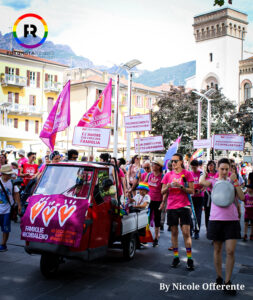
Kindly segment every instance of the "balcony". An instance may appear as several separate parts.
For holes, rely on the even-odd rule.
[[[26,86],[27,85],[27,81],[25,77],[9,74],[2,74],[1,77],[1,85],[4,86],[12,86],[22,88]]]
[[[42,107],[29,105],[25,105],[21,104],[5,102],[6,103],[2,103],[2,106],[5,106],[7,109],[8,113],[11,113],[17,115],[42,115],[43,113]]]
[[[45,81],[44,85],[44,89],[46,93],[52,92],[55,93],[59,93],[60,89],[60,83],[58,82]]]

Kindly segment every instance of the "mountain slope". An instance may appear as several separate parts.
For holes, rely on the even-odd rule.
[[[142,75],[141,75],[137,78],[135,78],[135,82],[141,83],[148,86],[158,86],[162,84],[163,83],[167,83],[171,82],[175,85],[184,85],[185,83],[185,79],[189,77],[194,75],[196,72],[196,61],[191,61],[182,64],[171,67],[163,68],[153,71],[144,71]]]
[[[71,67],[88,68],[96,68],[102,71],[106,71],[112,74],[119,71],[127,78],[127,71],[119,68],[119,66],[115,65],[111,67],[101,66],[95,66],[91,60],[82,56],[77,56],[69,45],[55,44],[51,41],[47,41],[41,46],[34,49],[26,49],[19,45],[15,40],[12,33],[8,33],[3,36],[0,31],[0,48],[2,49],[11,50],[12,48],[26,52],[39,57],[44,58],[67,65]],[[191,61],[176,66],[161,68],[154,71],[142,70],[138,70],[139,76],[135,75],[134,77],[134,81],[149,86],[159,86],[165,83],[173,82],[176,85],[185,85],[185,79],[195,74],[196,68],[196,61]],[[32,37],[28,36],[27,38],[21,38],[21,41],[28,44],[34,43],[35,40],[31,41]],[[40,41],[39,36],[36,40]]]

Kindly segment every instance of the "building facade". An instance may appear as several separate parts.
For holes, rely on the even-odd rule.
[[[1,147],[4,148],[11,145],[17,149],[24,148],[28,151],[32,150],[37,151],[41,150],[41,142],[39,136],[42,126],[53,106],[63,85],[63,71],[68,67],[58,63],[37,57],[28,55],[21,51],[9,51],[0,49],[0,137]]]
[[[114,122],[114,96],[115,84],[113,75],[93,69],[77,69],[70,69],[65,72],[65,82],[69,79],[71,80],[71,117],[70,136],[72,141],[72,139],[74,128],[77,124],[83,115],[95,102],[108,83],[110,78],[113,78],[112,89],[112,112],[111,125],[106,127],[111,128],[111,134],[109,151],[113,152],[114,134],[113,126]],[[159,89],[149,87],[133,82],[132,87],[132,115],[141,114],[148,114],[154,107],[157,98],[161,97],[162,93]],[[126,78],[122,77],[120,78],[119,109],[118,120],[119,124],[118,141],[118,153],[124,156],[126,149],[126,135],[124,125],[124,117],[127,116],[127,111],[128,83]],[[134,145],[134,140],[137,136],[137,134],[131,133],[132,139],[131,145]],[[90,149],[81,147],[86,154],[90,153]],[[148,136],[149,132],[142,132],[140,137]],[[103,149],[94,149],[95,152],[105,151]],[[132,146],[131,154],[134,154],[134,149]]]
[[[223,94],[237,105],[239,105],[241,101],[241,95],[240,91],[241,87],[241,74],[239,70],[239,63],[243,58],[243,43],[245,39],[247,31],[247,14],[241,12],[230,8],[225,8],[196,16],[195,15],[193,27],[196,45],[196,75],[188,79],[186,85],[188,87],[193,87],[199,90],[205,90],[211,88],[221,89]]]

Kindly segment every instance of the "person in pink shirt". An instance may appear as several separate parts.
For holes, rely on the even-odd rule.
[[[225,287],[225,292],[229,294],[236,294],[236,290],[231,288],[232,283],[230,281],[234,265],[235,258],[234,255],[237,239],[241,239],[238,207],[237,209],[235,201],[233,203],[225,207],[219,206],[212,202],[208,227],[207,237],[209,240],[213,240],[214,250],[214,263],[217,275],[216,284],[221,285],[223,284],[222,273],[222,250],[223,242],[225,242],[226,250],[226,264]],[[205,172],[200,178],[200,184],[206,187],[214,187],[215,183],[220,181],[227,180],[231,182],[234,186],[235,192],[235,199],[237,197],[243,202],[245,198],[238,181],[236,174],[231,174],[230,178],[228,177],[230,166],[230,161],[226,157],[218,161],[218,166],[219,178],[207,179],[207,175]],[[224,194],[224,199],[226,198],[226,194]]]
[[[203,172],[198,169],[199,165],[199,164],[197,160],[192,160],[190,164],[192,170],[191,173],[194,180],[194,194],[192,195],[192,199],[196,216],[199,228],[199,230],[198,231],[195,227],[194,232],[194,237],[195,239],[199,239],[199,232],[201,225],[201,218],[203,203],[203,198],[204,194],[203,190],[203,186],[199,184],[199,179],[202,173]]]
[[[20,157],[18,161],[18,176],[20,176],[20,173],[22,165],[28,162],[28,160],[25,156],[25,151],[22,149],[21,148],[18,152],[19,157]]]
[[[253,225],[252,227],[253,221],[253,185],[252,183],[248,185],[246,185],[247,189],[247,193],[245,195],[245,200],[244,205],[245,209],[244,220],[244,236],[243,240],[246,242],[248,239],[248,232],[249,222],[251,222],[251,229],[250,240],[253,241]]]
[[[167,222],[170,227],[171,225],[171,235],[174,257],[171,267],[176,268],[180,263],[178,251],[178,226],[180,222],[180,224],[185,244],[187,256],[187,270],[194,270],[194,263],[192,257],[192,242],[190,233],[191,215],[191,211],[190,202],[187,194],[193,194],[194,190],[193,179],[192,174],[188,171],[184,169],[183,162],[183,157],[180,153],[175,153],[172,158],[171,161],[173,168],[172,172],[166,173],[162,181],[163,185],[162,190],[162,194],[168,193],[167,204]],[[185,187],[183,177],[186,181],[188,183],[188,187]],[[163,209],[164,201],[160,208]]]
[[[149,188],[149,195],[151,199],[150,206],[149,204],[150,211],[150,215],[154,214],[155,228],[155,238],[153,243],[153,247],[159,246],[158,245],[158,241],[160,234],[160,232],[161,210],[159,209],[162,202],[162,198],[163,198],[161,193],[162,185],[162,180],[163,176],[162,172],[163,164],[163,160],[159,158],[158,158],[153,161],[152,162],[152,172],[146,175],[145,182],[148,182]]]

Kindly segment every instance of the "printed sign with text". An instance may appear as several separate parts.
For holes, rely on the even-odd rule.
[[[196,149],[200,149],[204,148],[208,149],[212,147],[212,140],[210,137],[210,139],[194,140],[193,143],[193,148]]]
[[[75,127],[72,144],[74,145],[85,146],[101,148],[107,148],[109,147],[110,137],[110,129],[100,128],[77,127],[76,127]]]
[[[151,123],[151,119],[150,114],[144,114],[146,115],[141,115],[125,116],[125,129],[127,133],[131,132],[135,132],[150,131],[152,128]]]
[[[145,153],[158,151],[162,151],[164,150],[163,137],[161,136],[152,136],[154,137],[149,137],[145,138],[135,139],[134,145],[135,147],[135,151],[136,153],[140,152]],[[139,152],[139,148],[140,146],[140,150]]]
[[[242,136],[231,134],[225,134],[223,135],[214,135],[213,138],[213,148],[219,150],[242,151],[244,150],[244,136]]]

